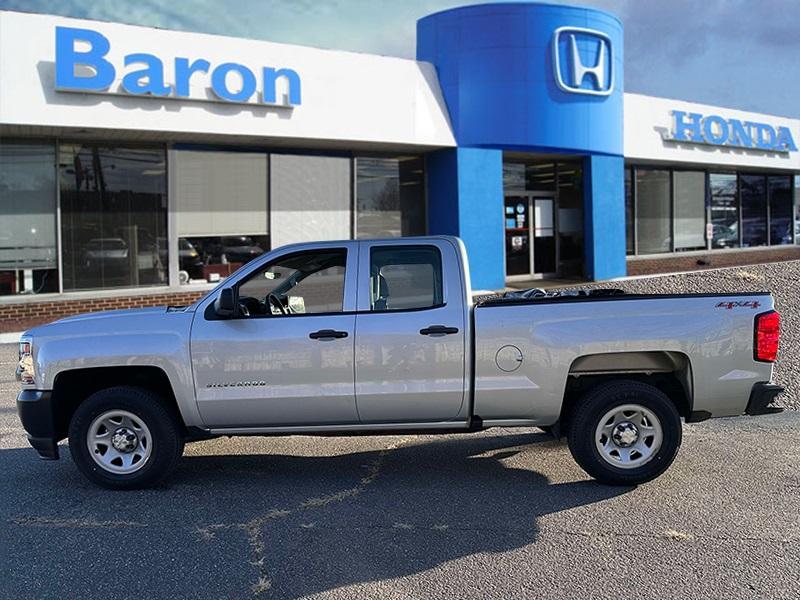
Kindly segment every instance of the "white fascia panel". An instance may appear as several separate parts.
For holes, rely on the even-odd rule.
[[[233,135],[257,138],[310,139],[440,147],[456,146],[449,119],[433,65],[412,60],[243,39],[43,15],[0,11],[0,124]],[[291,68],[301,77],[302,102],[294,108],[270,107],[256,102],[244,105],[213,101],[209,74],[195,73],[191,79],[190,100],[129,95],[119,87],[124,75],[137,67],[124,67],[124,56],[135,52],[155,55],[164,63],[165,83],[174,83],[174,58],[207,59],[212,67],[224,63],[238,63],[246,66],[256,75],[260,91],[262,67]],[[88,29],[102,33],[111,43],[107,58],[116,68],[116,79],[107,93],[75,93],[55,90],[55,31],[57,26]]]

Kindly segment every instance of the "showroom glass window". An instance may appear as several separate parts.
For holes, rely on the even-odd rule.
[[[794,216],[795,224],[795,243],[800,245],[800,175],[794,175],[794,194],[795,218]]]
[[[706,249],[706,177],[703,171],[674,171],[673,176],[674,208],[675,240],[674,245],[676,251],[684,251]]]
[[[712,227],[712,248],[716,249],[725,248],[734,248],[739,246],[739,212],[737,198],[737,178],[735,174],[727,174],[711,173],[709,177],[710,199],[710,215]]]
[[[426,213],[424,163],[423,157],[410,155],[395,157],[357,157],[356,162],[356,238],[376,238],[424,235],[426,231]]]
[[[174,194],[171,199],[175,210],[175,225],[178,237],[178,279],[182,285],[194,281],[205,281],[227,276],[244,264],[260,256],[270,248],[269,221],[267,213],[268,179],[268,157],[266,153],[219,151],[177,150],[171,154],[171,175],[174,179]]]
[[[671,195],[670,190],[670,172],[662,170],[636,169],[637,224],[638,250],[640,254],[649,254],[670,252],[672,247]]]
[[[63,290],[96,289],[161,285],[167,282],[168,261],[166,235],[167,212],[166,177],[166,157],[164,148],[124,147],[88,143],[60,145],[59,154],[63,280]]]
[[[55,147],[51,144],[31,143],[0,143],[0,295],[58,292],[56,217]]]
[[[793,202],[792,177],[788,176],[768,176],[767,183],[769,200],[770,228],[770,245],[784,245],[793,243]]]
[[[626,167],[625,172],[625,198],[626,232],[626,255],[632,255],[635,253],[635,212],[634,197],[632,177],[632,169]]]
[[[766,177],[762,175],[741,174],[739,180],[741,205],[742,247],[751,247],[767,245],[767,200]]]

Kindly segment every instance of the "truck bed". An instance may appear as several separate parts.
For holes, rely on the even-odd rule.
[[[474,316],[475,346],[475,378],[474,413],[486,422],[502,425],[529,418],[533,424],[549,425],[558,420],[565,389],[571,379],[590,376],[594,370],[623,373],[650,372],[670,369],[683,384],[692,403],[691,410],[708,412],[715,417],[742,414],[754,383],[771,381],[772,364],[756,361],[753,356],[754,316],[773,309],[773,299],[768,292],[732,294],[628,294],[612,288],[578,292],[561,290],[549,293],[528,291],[476,298]]]

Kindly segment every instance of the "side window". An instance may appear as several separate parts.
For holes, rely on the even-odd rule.
[[[288,315],[339,312],[343,310],[346,259],[347,253],[344,249],[328,249],[318,251],[298,253],[282,257],[268,264],[239,286],[238,296],[239,300],[240,316]]]
[[[387,246],[372,248],[370,256],[370,294],[372,311],[387,311],[430,308],[443,304],[443,291],[441,257],[439,250],[433,246]]]

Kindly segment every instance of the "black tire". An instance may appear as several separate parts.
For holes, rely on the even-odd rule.
[[[680,416],[673,402],[659,389],[641,382],[629,380],[619,380],[600,385],[587,393],[574,408],[568,435],[569,448],[576,462],[592,477],[602,483],[613,485],[637,485],[654,479],[660,475],[671,465],[679,450],[682,438],[682,428]],[[632,468],[623,468],[612,465],[601,454],[595,442],[595,434],[601,419],[612,409],[627,404],[637,404],[652,412],[658,420],[662,431],[661,445],[648,460],[640,466]]]
[[[72,457],[79,470],[92,482],[110,489],[136,489],[154,486],[166,479],[174,469],[183,451],[184,442],[176,415],[168,408],[157,394],[142,388],[126,386],[118,386],[96,392],[80,404],[71,418],[69,429],[69,446]],[[87,439],[90,428],[94,420],[110,411],[124,411],[133,415],[150,430],[149,453],[137,470],[129,473],[114,473],[101,466],[92,456]]]

